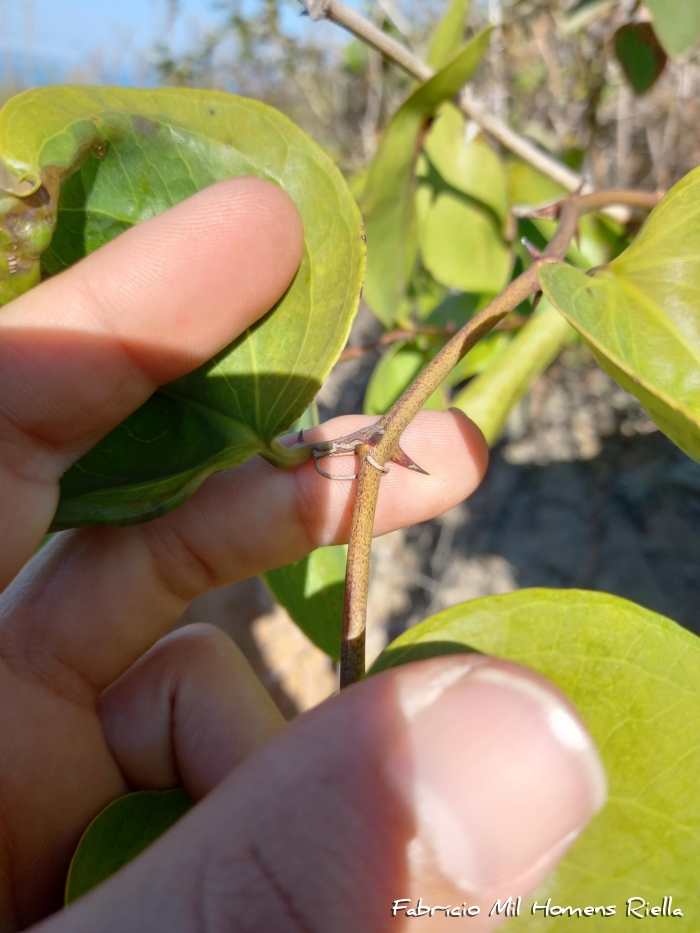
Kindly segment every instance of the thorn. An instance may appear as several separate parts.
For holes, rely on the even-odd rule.
[[[533,313],[536,311],[539,304],[543,296],[543,293],[540,289],[535,295],[532,305],[532,309]]]
[[[296,443],[298,444],[302,444],[304,443],[304,439],[303,434],[304,434],[304,430],[305,429],[301,428],[298,434]]]
[[[530,256],[534,260],[540,258],[542,254],[541,250],[534,245],[527,237],[522,237],[521,242]]]
[[[420,473],[426,475],[431,475],[413,461],[402,449],[402,448],[398,446],[391,460],[406,468]]]

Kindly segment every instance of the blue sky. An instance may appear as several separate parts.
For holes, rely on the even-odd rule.
[[[99,69],[105,79],[123,82],[144,80],[149,52],[166,31],[168,22],[168,0],[0,0],[0,82],[12,77],[25,84],[74,78],[86,69]],[[221,21],[222,14],[215,0],[180,0],[180,15],[172,37],[175,48],[182,52],[197,35]],[[320,28],[297,15],[294,3],[289,3],[288,22],[292,29]],[[252,7],[257,0],[247,0]]]

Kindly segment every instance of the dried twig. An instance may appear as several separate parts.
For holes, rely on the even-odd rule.
[[[422,82],[429,80],[435,74],[430,67],[400,42],[380,29],[340,0],[300,0],[313,20],[327,19],[339,25],[401,67],[411,76]],[[489,113],[463,92],[459,99],[459,106],[465,114],[507,149],[567,190],[572,192],[580,188],[584,179],[567,166],[557,160],[517,133],[499,118]]]

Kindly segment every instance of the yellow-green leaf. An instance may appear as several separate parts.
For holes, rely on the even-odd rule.
[[[427,58],[427,64],[434,69],[442,68],[457,54],[463,42],[466,19],[471,5],[471,0],[450,0],[445,13],[437,27],[431,40]]]
[[[453,104],[444,104],[430,131],[418,168],[419,182],[416,198],[419,245],[423,264],[435,279],[447,287],[471,292],[496,294],[506,284],[512,262],[511,252],[504,238],[503,228],[508,211],[508,197],[505,171],[500,158],[482,136],[467,140],[465,119]]]
[[[462,194],[474,204],[490,208],[498,225],[505,223],[509,209],[508,179],[503,161],[481,134],[468,134],[465,117],[454,104],[449,103],[442,106],[429,131],[424,148],[425,159],[419,173],[429,177],[433,168],[438,174],[443,184]]]
[[[413,184],[414,168],[421,132],[441,104],[455,95],[473,74],[487,48],[491,30],[485,30],[473,39],[456,58],[410,95],[391,120],[383,136],[362,192],[360,202],[365,221],[368,251],[368,264],[364,295],[370,307],[385,325],[390,326],[395,320],[414,266],[417,246],[413,200]]]
[[[700,169],[696,169],[679,182],[653,211],[635,240],[617,259],[588,275],[562,263],[543,267],[539,278],[546,295],[587,341],[600,365],[624,388],[637,397],[660,428],[688,455],[700,461]]]
[[[645,0],[653,16],[655,30],[662,44],[670,56],[677,57],[693,45],[700,39],[700,4],[695,0]]]
[[[11,176],[35,194],[0,192],[0,304],[38,282],[40,261],[45,275],[58,272],[138,222],[160,212],[219,179],[253,174],[279,184],[295,201],[304,223],[305,247],[303,261],[293,283],[272,312],[208,364],[156,392],[147,402],[64,475],[55,527],[141,521],[169,510],[191,495],[208,475],[274,448],[275,437],[287,429],[308,406],[344,346],[359,298],[365,251],[358,209],[339,171],[322,149],[285,117],[263,103],[219,92],[184,89],[137,90],[116,88],[56,87],[32,90],[10,100],[0,112],[0,186]]]
[[[373,671],[432,656],[473,650],[520,662],[548,677],[568,695],[579,710],[599,748],[609,780],[609,801],[535,896],[541,904],[551,895],[558,905],[616,904],[615,919],[592,917],[583,924],[588,930],[623,930],[636,920],[624,917],[626,899],[639,895],[656,905],[665,896],[673,896],[673,906],[682,909],[684,919],[647,918],[661,929],[695,931],[700,908],[697,867],[700,862],[700,798],[696,790],[700,768],[700,640],[670,620],[622,599],[605,594],[572,590],[533,589],[459,604],[408,630],[387,648],[375,664]],[[519,930],[571,930],[571,917],[541,919],[525,909],[513,924]]]

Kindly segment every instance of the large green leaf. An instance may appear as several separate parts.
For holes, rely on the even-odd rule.
[[[586,340],[601,366],[624,388],[637,397],[660,428],[688,455],[700,461],[700,169],[696,169],[679,182],[654,210],[630,247],[611,263],[587,275],[563,263],[549,265],[540,270],[540,281],[547,296]]]
[[[465,139],[465,117],[451,104],[446,104],[441,109],[427,137],[424,153],[418,166],[419,184],[416,196],[419,245],[423,264],[436,279],[447,287],[469,292],[498,293],[506,284],[512,262],[511,253],[503,235],[503,227],[508,211],[508,199],[505,170],[500,159],[481,135],[472,140]]]
[[[427,57],[427,64],[434,69],[442,68],[457,54],[463,42],[466,19],[471,5],[471,0],[450,0],[445,13],[437,27],[431,41]]]
[[[531,387],[535,380],[549,365],[558,354],[572,331],[566,320],[547,302],[525,325],[514,339],[494,358],[492,362],[453,399],[452,406],[464,411],[480,428],[490,447],[496,442],[510,411]],[[483,340],[475,347],[477,351]]]
[[[65,903],[69,904],[105,880],[134,858],[168,829],[192,807],[192,800],[182,788],[165,791],[138,791],[119,798],[104,809],[90,824],[82,837],[71,862],[65,888]]]
[[[261,575],[275,598],[287,611],[292,619],[314,644],[335,660],[340,659],[343,606],[347,548],[343,545],[318,548],[306,557],[292,564],[265,573]]]
[[[646,4],[652,12],[655,30],[662,44],[670,56],[677,57],[694,44],[700,37],[700,4],[695,0],[646,0]]]
[[[421,133],[441,104],[453,97],[470,78],[487,48],[491,30],[485,30],[473,39],[457,57],[428,81],[415,90],[394,115],[383,136],[360,197],[360,204],[365,220],[368,251],[368,264],[364,295],[370,307],[385,325],[390,326],[395,320],[414,266],[417,246],[413,200],[413,174]]]
[[[208,475],[274,448],[274,438],[288,428],[309,404],[344,345],[358,302],[365,254],[359,212],[340,173],[323,151],[288,119],[262,103],[219,92],[182,89],[148,91],[76,87],[36,89],[12,99],[0,112],[0,158],[6,176],[29,179],[29,187],[42,185],[33,196],[0,194],[0,295],[5,301],[38,280],[39,257],[56,222],[54,237],[41,259],[44,274],[60,271],[137,222],[158,213],[219,179],[252,174],[280,184],[293,198],[304,221],[305,249],[301,267],[287,292],[270,314],[205,366],[163,388],[64,476],[55,526],[139,521],[163,513],[186,499]]]
[[[431,656],[474,650],[524,663],[554,681],[575,703],[598,745],[609,779],[609,801],[536,896],[540,904],[551,895],[555,904],[616,904],[616,920],[589,917],[585,929],[628,929],[623,907],[629,897],[642,895],[653,904],[660,904],[663,896],[673,896],[673,906],[683,909],[684,919],[655,920],[660,929],[695,931],[700,910],[697,867],[700,862],[700,798],[696,790],[700,768],[700,640],[672,621],[619,598],[598,592],[534,589],[462,603],[410,629],[388,647],[375,664],[373,671]],[[515,923],[518,930],[570,930],[571,918],[534,918],[526,908]]]

